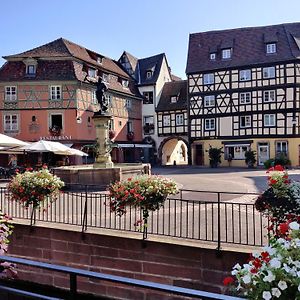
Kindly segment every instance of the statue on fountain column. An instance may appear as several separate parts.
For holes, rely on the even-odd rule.
[[[105,93],[108,89],[108,88],[104,82],[103,81],[101,77],[99,77],[98,81],[96,87],[97,85],[96,96],[97,100],[100,106],[99,112],[97,113],[104,114],[107,112],[109,104],[107,99]]]

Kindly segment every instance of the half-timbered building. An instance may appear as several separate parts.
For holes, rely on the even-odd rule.
[[[158,126],[157,125],[158,135],[161,140],[158,150],[158,156],[160,159],[162,165],[182,165],[188,163],[188,140],[187,136],[188,132],[187,103],[187,81],[184,80],[169,82],[165,83],[156,109]]]
[[[35,141],[41,139],[59,141],[77,148],[81,148],[87,145],[95,143],[95,131],[92,116],[99,108],[95,93],[97,80],[100,75],[108,88],[107,96],[113,118],[111,125],[111,135],[119,147],[113,151],[113,160],[120,162],[129,162],[140,158],[140,148],[137,147],[136,151],[128,150],[127,144],[142,143],[142,130],[141,109],[142,99],[133,79],[112,59],[62,38],[31,50],[18,54],[5,56],[6,62],[0,70],[0,113],[2,122],[0,122],[0,131],[26,141]]]
[[[300,23],[216,31],[191,34],[189,40],[189,46],[186,72],[188,79],[188,101],[190,153],[191,163],[208,165],[209,161],[207,151],[209,147],[223,147],[222,165],[228,165],[227,159],[232,157],[232,165],[244,166],[245,152],[250,149],[257,151],[257,162],[260,166],[268,159],[282,154],[288,157],[293,165],[299,165],[300,149],[299,126],[300,90]]]
[[[157,118],[155,110],[159,102],[160,97],[164,84],[173,80],[167,60],[166,55],[163,53],[146,58],[138,59],[129,53],[124,51],[119,60],[119,62],[127,73],[131,75],[135,80],[139,91],[143,97],[142,111],[143,127],[143,141],[153,146],[147,151],[145,148],[145,160],[149,160],[154,163],[157,163],[158,151],[158,147],[161,140],[158,136],[157,122]]]

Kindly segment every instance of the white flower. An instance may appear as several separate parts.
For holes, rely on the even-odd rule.
[[[235,269],[239,269],[237,270],[241,269],[241,267],[239,263],[238,263],[232,268]]]
[[[281,293],[281,291],[277,288],[272,288],[271,291],[272,291],[272,295],[278,298],[280,297]]]
[[[287,287],[287,285],[285,281],[279,281],[278,286],[282,291],[286,289]]]
[[[263,278],[263,281],[266,282],[270,282],[270,283],[276,279],[275,275],[270,271],[268,271],[268,275]]]
[[[300,227],[298,223],[296,222],[291,222],[289,225],[290,229],[295,230],[299,230]]]
[[[271,293],[268,291],[264,291],[262,295],[263,299],[268,300],[270,300],[272,297]]]
[[[248,275],[246,275],[242,277],[242,279],[245,284],[249,284],[251,281],[251,277]]]
[[[280,268],[281,267],[281,263],[279,259],[278,258],[274,258],[270,260],[270,266],[276,269]]]
[[[265,246],[264,248],[263,246],[263,250],[269,253],[270,256],[274,255],[276,253],[276,249],[273,248],[269,246]]]

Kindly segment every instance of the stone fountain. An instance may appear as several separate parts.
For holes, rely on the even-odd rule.
[[[99,112],[95,112],[93,118],[95,126],[97,140],[95,149],[96,155],[94,165],[86,165],[66,166],[54,168],[54,174],[60,177],[65,182],[66,186],[72,187],[88,185],[93,185],[104,188],[111,183],[116,181],[125,179],[139,175],[152,173],[150,164],[134,163],[130,163],[114,164],[111,159],[112,144],[109,135],[109,124],[112,119],[112,115],[108,111],[108,104],[105,95],[107,88],[100,77],[97,84],[96,96],[100,107]]]

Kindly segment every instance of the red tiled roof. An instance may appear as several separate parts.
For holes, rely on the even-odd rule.
[[[73,57],[95,66],[98,68],[106,70],[114,73],[126,78],[128,78],[128,74],[122,70],[115,61],[98,53],[97,53],[63,38],[58,39],[44,45],[38,47],[15,55],[4,56],[5,59],[18,58],[24,58],[28,57],[37,58],[48,58],[55,57],[53,58],[64,57]],[[100,57],[104,59],[101,64],[98,63],[96,57]]]
[[[286,24],[258,27],[243,28],[195,33],[190,35],[186,72],[187,74],[234,67],[256,64],[265,64],[293,60],[300,58],[300,51],[294,39],[300,38],[300,23]],[[277,53],[266,55],[265,46],[266,42],[277,42]],[[231,59],[225,60],[221,60],[221,49],[231,46],[233,50]],[[216,60],[209,60],[209,53],[217,51],[217,56]]]

